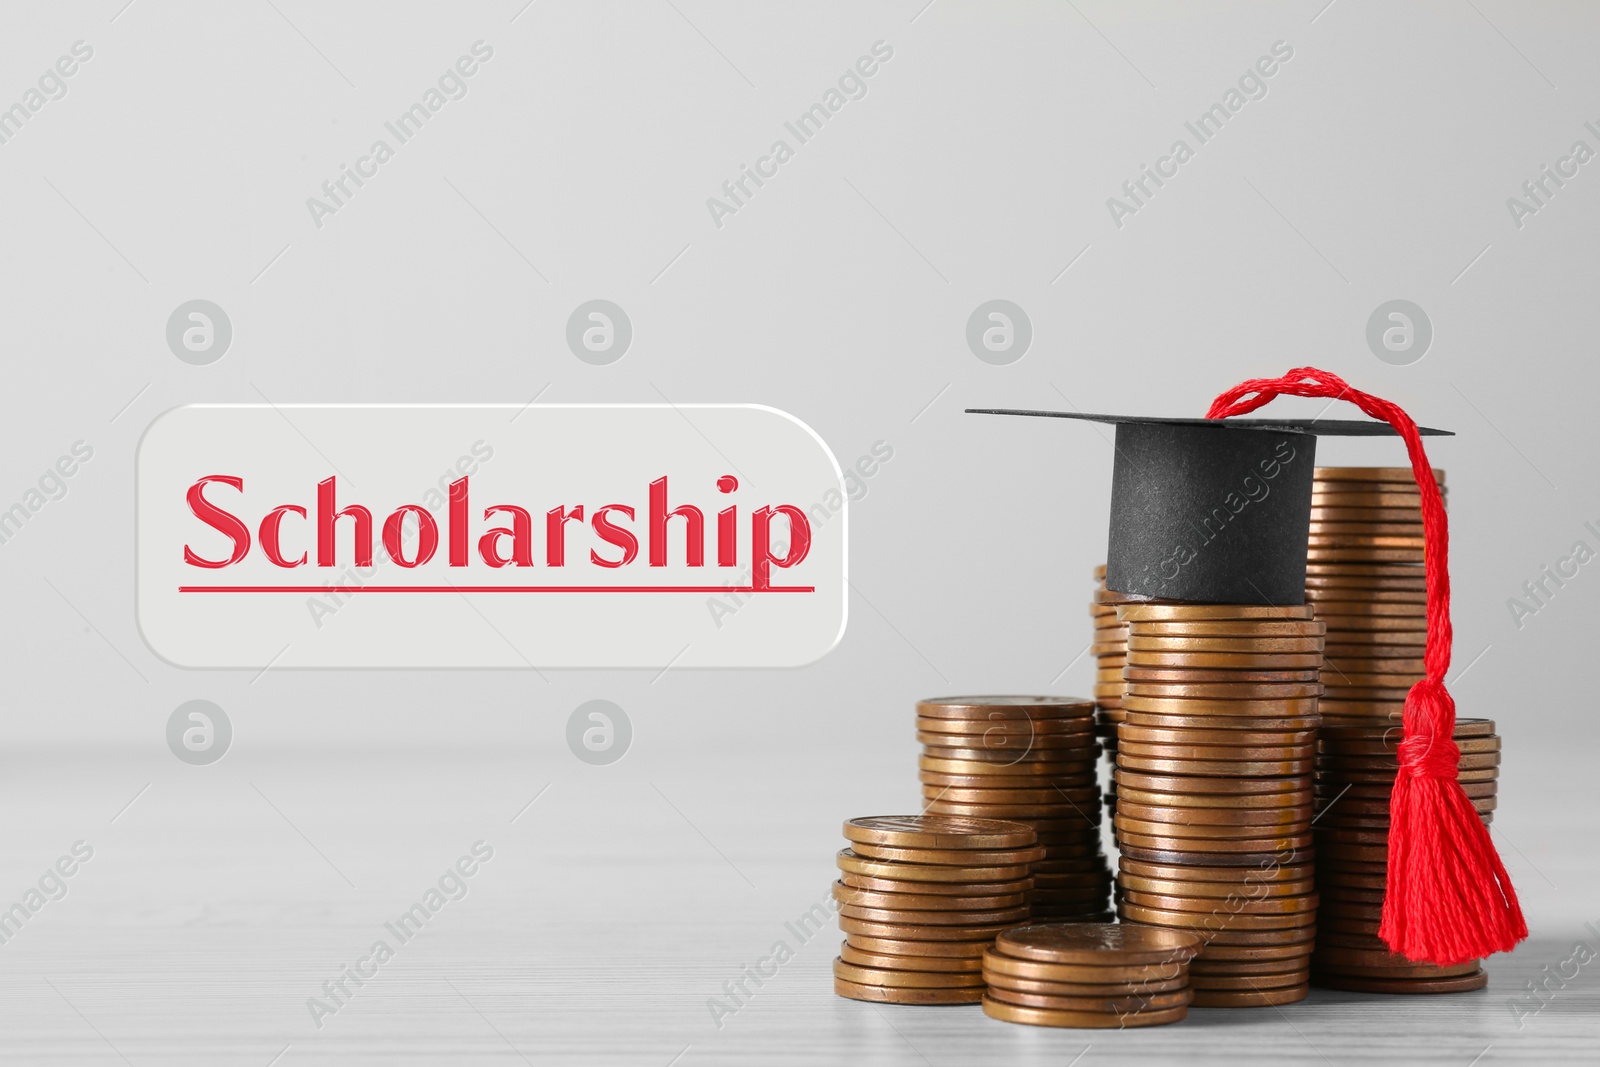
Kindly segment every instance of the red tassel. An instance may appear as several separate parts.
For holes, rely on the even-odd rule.
[[[1333,374],[1309,367],[1293,369],[1282,378],[1249,380],[1217,397],[1206,417],[1220,419],[1249,413],[1283,394],[1349,400],[1371,417],[1390,423],[1405,441],[1421,497],[1424,532],[1428,630],[1424,656],[1425,676],[1408,691],[1404,713],[1404,736],[1398,751],[1400,769],[1391,795],[1386,896],[1379,934],[1392,950],[1411,960],[1450,966],[1511,948],[1529,933],[1517,897],[1486,828],[1456,779],[1459,755],[1454,741],[1455,705],[1445,686],[1453,636],[1449,613],[1448,524],[1442,501],[1414,421],[1395,404],[1356,390]]]

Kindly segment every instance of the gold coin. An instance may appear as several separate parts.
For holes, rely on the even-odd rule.
[[[1034,800],[1019,804],[1008,801],[977,801],[955,800],[939,795],[934,785],[922,785],[929,813],[977,817],[981,819],[1009,819],[1014,822],[1023,822],[1038,831],[1040,846],[1044,843],[1046,824],[1050,830],[1069,829],[1070,822],[1083,822],[1084,811],[1094,811],[1099,795],[1093,792],[1093,785],[1084,784],[1080,789],[1066,790],[1050,800]]]
[[[990,1017],[1009,1022],[1052,1027],[1118,1029],[1157,1025],[1178,1021],[1186,1017],[1187,1007],[1130,1012],[1126,1013],[1085,1011],[1063,1011],[1030,1007],[999,1001],[986,994],[982,999],[984,1013]]]
[[[1152,908],[1124,902],[1119,905],[1119,910],[1125,920],[1162,926],[1209,930],[1219,921],[1224,924],[1222,928],[1255,931],[1279,931],[1314,925],[1316,921],[1316,910],[1286,914],[1256,914],[1233,912],[1216,913],[1212,910],[1200,911],[1180,911]]]
[[[1341,656],[1337,657],[1326,657],[1323,668],[1325,684],[1360,684],[1346,680],[1356,676],[1381,675],[1389,680],[1398,676],[1409,677],[1413,683],[1425,674],[1425,661],[1419,657],[1363,657]],[[1392,680],[1381,684],[1395,684]]]
[[[1222,916],[1245,915],[1303,915],[1316,913],[1319,897],[1315,894],[1273,897],[1269,896],[1255,897],[1246,895],[1230,898],[1196,898],[1147,893],[1143,891],[1128,889],[1122,892],[1121,899],[1127,904],[1141,907],[1170,911],[1215,913]]]
[[[1319,619],[1328,625],[1330,635],[1337,635],[1337,640],[1344,641],[1344,631],[1353,630],[1364,634],[1408,632],[1426,632],[1426,620],[1423,615],[1401,616],[1375,614],[1343,614],[1331,610],[1319,613]],[[1330,636],[1330,643],[1334,640],[1334,636]]]
[[[857,984],[835,977],[834,982],[835,994],[852,999],[888,1003],[915,1004],[963,1004],[980,1002],[983,997],[983,987],[947,989],[921,988],[905,988]]]
[[[922,770],[918,772],[919,781],[923,784],[922,795],[928,798],[939,798],[947,787],[984,793],[1011,794],[1039,793],[1068,794],[1065,798],[1073,802],[1094,799],[1097,777],[1093,772],[1071,775],[1019,776],[1003,774],[974,774],[970,775],[950,774]]]
[[[952,895],[874,891],[848,885],[841,881],[836,881],[832,889],[832,899],[842,904],[889,910],[941,910],[982,911],[1014,908],[1027,904],[1027,894],[1022,891],[1006,894],[956,896]]]
[[[1122,721],[1134,727],[1164,730],[1189,730],[1208,732],[1237,730],[1247,732],[1304,732],[1316,730],[1321,724],[1320,717],[1315,715],[1290,717],[1256,716],[1159,714],[1141,711],[1126,711]]]
[[[1303,760],[1312,758],[1316,753],[1315,745],[1309,742],[1293,745],[1190,745],[1168,742],[1144,742],[1122,737],[1119,742],[1119,756],[1125,754],[1132,757],[1183,760],[1193,759],[1223,761],[1250,760]]]
[[[899,910],[842,903],[837,910],[840,915],[847,918],[889,925],[938,927],[948,926],[961,927],[976,927],[1025,921],[1029,915],[1027,905],[1022,905],[999,909],[962,911],[954,910]]]
[[[1144,686],[1155,685],[1168,686],[1195,683],[1257,684],[1318,683],[1321,657],[1317,657],[1316,667],[1293,670],[1253,670],[1230,668],[1211,668],[1197,669],[1130,665],[1122,669],[1121,674],[1124,681]]]
[[[1186,988],[1165,993],[1130,992],[1122,995],[1078,996],[1059,996],[1022,992],[999,986],[990,986],[987,993],[990,998],[1004,1003],[1055,1010],[1123,1013],[1166,1010],[1186,1006],[1192,998],[1192,992]]]
[[[1197,776],[1230,776],[1249,777],[1262,776],[1281,777],[1307,775],[1313,771],[1313,761],[1308,759],[1273,761],[1227,761],[1149,758],[1129,756],[1119,749],[1117,763],[1119,769],[1162,775]]]
[[[1308,941],[1279,945],[1222,945],[1215,942],[1208,943],[1205,949],[1205,962],[1202,966],[1223,965],[1239,962],[1256,962],[1296,960],[1310,954],[1316,942]],[[1319,931],[1318,940],[1322,937]]]
[[[1335,491],[1328,487],[1313,486],[1311,507],[1376,507],[1380,508],[1421,509],[1421,493],[1400,491],[1396,492],[1377,491],[1341,490]]]
[[[1313,485],[1328,482],[1350,482],[1393,481],[1414,484],[1414,470],[1410,467],[1315,467],[1313,473]],[[1437,484],[1442,486],[1446,479],[1446,471],[1440,468],[1431,468],[1431,474]]]
[[[1265,826],[1278,827],[1304,823],[1308,825],[1314,814],[1310,802],[1300,806],[1258,809],[1185,807],[1149,805],[1118,797],[1117,816],[1149,823],[1179,823],[1191,826],[1222,825],[1233,826]]]
[[[1286,836],[1237,839],[1215,838],[1200,839],[1179,837],[1171,834],[1138,834],[1119,829],[1120,840],[1124,849],[1130,848],[1148,850],[1152,852],[1189,852],[1193,854],[1205,854],[1246,853],[1252,855],[1272,855],[1309,847],[1314,837],[1310,832]],[[1318,849],[1334,847],[1318,842]]]
[[[948,800],[954,803],[1024,803],[1041,800],[1051,803],[1084,803],[1099,798],[1099,787],[1097,774],[1061,774],[1054,776],[1019,777],[1002,774],[934,774],[929,771],[918,771],[917,776],[922,785],[922,795],[928,800]],[[1025,784],[1031,789],[1020,789]],[[951,792],[960,788],[960,794]]]
[[[1191,899],[1272,898],[1304,895],[1315,891],[1315,882],[1309,879],[1295,882],[1275,882],[1257,881],[1248,883],[1189,880],[1179,881],[1145,878],[1125,873],[1118,876],[1116,883],[1125,890],[1150,894],[1181,897]]]
[[[879,938],[847,932],[846,942],[855,949],[888,956],[909,957],[930,961],[927,969],[936,969],[937,961],[953,960],[968,961],[981,965],[981,957],[993,938],[968,941],[903,940]]]
[[[835,978],[859,985],[883,986],[909,988],[971,988],[984,986],[981,974],[957,972],[905,971],[861,966],[847,962],[841,957],[836,957],[832,964]]]
[[[846,934],[859,934],[868,937],[893,941],[990,941],[1000,932],[1014,923],[983,924],[974,926],[886,923],[840,915],[839,926]]]
[[[1364,603],[1412,605],[1425,605],[1428,599],[1425,590],[1348,589],[1339,587],[1311,587],[1306,590],[1307,598],[1319,612],[1323,602],[1344,602],[1353,600]]]
[[[1185,965],[1199,948],[1200,937],[1190,934],[1190,942],[1177,942],[1188,946],[1170,950],[1147,963],[1117,964],[1113,963],[1081,964],[1016,958],[990,949],[983,955],[983,972],[986,978],[999,977],[1090,985],[1110,986],[1151,981],[1162,982],[1183,974]],[[1049,925],[1069,926],[1084,925],[1134,925],[1130,924],[1097,924],[1058,923]],[[1171,929],[1165,931],[1168,936],[1177,937],[1185,932]]]
[[[929,815],[859,817],[847,820],[843,826],[844,837],[856,844],[884,845],[908,848],[1004,850],[1032,846],[1036,837],[1035,831],[1026,826],[994,820],[960,818]]]
[[[1402,721],[1404,701],[1386,702],[1355,701],[1324,698],[1324,724],[1329,725],[1379,725],[1398,724]]]
[[[1420,509],[1399,508],[1326,506],[1316,506],[1311,509],[1310,518],[1313,523],[1344,522],[1410,523],[1420,525],[1422,521]]]
[[[1141,636],[1130,638],[1126,645],[1126,655],[1130,657],[1140,653],[1180,654],[1226,654],[1268,656],[1313,654],[1321,652],[1324,639],[1320,637],[1199,637]]]
[[[1355,519],[1339,520],[1314,519],[1310,522],[1309,531],[1312,536],[1332,537],[1351,535],[1397,536],[1422,538],[1425,528],[1419,512],[1405,518],[1394,520],[1380,520],[1369,514]],[[1403,509],[1369,509],[1369,511],[1399,511]]]
[[[1296,793],[1255,795],[1223,794],[1179,794],[1120,788],[1115,796],[1118,807],[1136,805],[1155,810],[1177,810],[1209,818],[1241,817],[1275,812],[1305,806],[1312,803],[1313,794],[1310,788]]]
[[[1267,653],[1129,650],[1126,663],[1131,667],[1295,671],[1319,668],[1323,662],[1320,652],[1294,654]]]
[[[1212,842],[1230,842],[1241,839],[1258,840],[1286,837],[1306,833],[1310,827],[1309,811],[1304,820],[1282,827],[1209,823],[1205,824],[1179,822],[1169,823],[1140,820],[1126,814],[1120,807],[1113,819],[1113,826],[1123,834],[1188,840],[1193,845],[1198,838],[1203,843],[1201,847],[1212,847]]]
[[[858,875],[923,882],[960,883],[1009,881],[1029,877],[1031,860],[987,865],[978,864],[953,866],[946,863],[921,863],[884,860],[862,855],[851,849],[844,849],[837,853],[836,862],[840,870]]]
[[[1140,965],[1191,958],[1199,946],[1198,938],[1169,931],[1109,924],[1034,924],[1015,928],[998,937],[995,947],[996,954],[1054,964],[1074,964],[1094,967]],[[1024,977],[1029,976],[1018,971],[1010,971]]]
[[[1133,604],[1120,608],[1118,614],[1125,621],[1135,625],[1145,622],[1213,621],[1218,620],[1310,620],[1312,610],[1306,605],[1276,606],[1217,605],[1207,604]]]
[[[1387,860],[1388,850],[1386,845],[1354,845],[1331,841],[1319,840],[1317,846],[1318,855],[1321,860],[1332,862],[1350,860],[1372,862],[1382,862]]]
[[[1127,696],[1137,698],[1215,700],[1286,700],[1316,697],[1323,692],[1322,685],[1315,681],[1296,683],[1197,683],[1193,684],[1129,682],[1126,687]]]
[[[1010,818],[1024,821],[1038,829],[1038,823],[1045,820],[1081,825],[1089,816],[1085,814],[1085,805],[1067,803],[1055,805],[1030,804],[1014,805],[988,804],[970,804],[938,800],[928,802],[927,808],[932,813],[993,818]]]
[[[1229,947],[1254,947],[1296,945],[1303,950],[1312,949],[1318,928],[1314,925],[1288,929],[1238,929],[1226,928],[1206,933],[1207,941],[1206,951],[1210,952],[1219,945]]]
[[[991,989],[1003,989],[1011,992],[1050,996],[1150,995],[1187,989],[1187,969],[1177,968],[1171,977],[1120,983],[1080,983],[1027,979],[990,971],[985,977]]]
[[[1176,793],[1182,795],[1215,794],[1254,795],[1279,795],[1304,792],[1309,783],[1298,779],[1272,778],[1192,778],[1147,774],[1118,768],[1113,777],[1120,787],[1165,793]]]
[[[1036,764],[1049,768],[1045,773],[1072,773],[1094,769],[1098,753],[1086,746],[1064,750],[1048,749],[1035,747],[1012,750],[1006,749],[964,748],[939,746],[921,758],[949,762],[970,762],[994,767]]]
[[[1308,576],[1324,577],[1331,576],[1346,578],[1356,577],[1369,578],[1383,578],[1394,577],[1423,578],[1423,571],[1413,566],[1400,564],[1378,563],[1344,564],[1337,565],[1333,564],[1308,563],[1307,570]]]
[[[970,776],[985,775],[998,778],[1072,775],[1094,772],[1098,763],[1094,760],[1062,762],[988,760],[972,759],[937,758],[925,755],[918,757],[918,770],[941,774]]]
[[[1201,746],[1234,745],[1302,745],[1315,743],[1318,735],[1315,729],[1286,730],[1174,729],[1155,728],[1125,722],[1118,730],[1119,740],[1124,743],[1188,744]]]
[[[1189,717],[1194,718],[1213,715],[1235,718],[1252,717],[1313,719],[1318,713],[1318,700],[1314,698],[1301,698],[1285,700],[1207,700],[1132,696],[1123,698],[1123,709],[1130,713],[1137,712],[1148,714]]]
[[[1196,996],[1203,992],[1226,991],[1240,991],[1258,993],[1263,991],[1303,986],[1309,981],[1310,969],[1308,965],[1275,974],[1221,975],[1191,974],[1191,986]]]
[[[1489,975],[1481,970],[1474,974],[1437,980],[1339,975],[1318,971],[1311,980],[1319,987],[1360,992],[1390,994],[1433,994],[1470,991],[1485,988]]]
[[[1034,885],[1032,877],[1022,877],[1003,881],[968,883],[955,883],[920,881],[906,879],[877,877],[841,871],[840,881],[846,886],[875,893],[926,895],[942,897],[1005,896],[1026,894]]]
[[[1320,533],[1312,531],[1308,539],[1308,547],[1313,551],[1324,549],[1417,549],[1420,553],[1426,541],[1420,532],[1412,535],[1397,535],[1376,533],[1350,534]]]
[[[1092,702],[1077,697],[996,695],[992,696],[952,697],[935,698],[919,701],[917,705],[917,715],[939,718],[971,718],[990,719],[996,716],[1018,718],[1041,716],[1071,717],[1089,715],[1092,711]]]
[[[1078,735],[1038,735],[1031,737],[1024,735],[964,735],[918,732],[915,739],[935,756],[948,750],[981,751],[1000,757],[1013,756],[1020,753],[1055,753],[1062,759],[1092,758],[1097,754],[1095,734],[1087,729]]]
[[[1307,561],[1307,589],[1327,588],[1400,589],[1414,591],[1426,591],[1426,573],[1424,568],[1411,564],[1362,563],[1328,564]]]
[[[1031,803],[1062,804],[1064,799],[1062,792],[1055,789],[1004,789],[937,787],[929,788],[926,784],[922,790],[924,798],[944,800],[955,803],[1022,805]],[[1074,798],[1073,803],[1079,802]]]
[[[1302,984],[1275,989],[1235,991],[1208,990],[1195,992],[1193,1006],[1212,1008],[1273,1006],[1297,1002],[1309,996],[1309,985]]]
[[[1044,849],[1036,847],[999,850],[953,849],[889,846],[866,842],[855,842],[852,847],[857,854],[872,859],[901,861],[913,864],[920,864],[983,867],[998,867],[1028,864],[1044,858]]]
[[[1187,848],[1143,848],[1120,840],[1117,845],[1121,862],[1137,861],[1155,865],[1166,865],[1197,869],[1209,867],[1247,870],[1275,863],[1299,867],[1311,862],[1314,853],[1310,847],[1294,848],[1286,850],[1249,853],[1229,852],[1210,852]]]
[[[1362,561],[1373,560],[1423,563],[1425,559],[1424,548],[1376,547],[1346,548],[1311,545],[1308,549],[1308,559],[1327,561]]]
[[[1006,718],[987,719],[973,718],[962,719],[950,718],[937,718],[918,716],[915,725],[918,732],[970,735],[1000,734],[1010,736],[1072,735],[1090,732],[1093,722],[1087,717],[1054,719]]]
[[[1391,617],[1425,619],[1427,612],[1427,603],[1401,603],[1372,601],[1367,599],[1351,600],[1339,600],[1319,598],[1316,603],[1317,618],[1325,620],[1331,616],[1360,617]]]
[[[1384,688],[1349,686],[1330,687],[1330,692],[1337,698],[1345,698],[1351,700],[1396,701],[1403,702],[1409,690],[1409,687]]]
[[[1326,631],[1324,624],[1316,620],[1288,621],[1229,620],[1212,620],[1188,622],[1138,622],[1129,627],[1130,640],[1141,637],[1167,636],[1172,637],[1225,637],[1248,638],[1271,637],[1322,637]]]
[[[940,957],[897,955],[864,951],[846,941],[841,944],[840,957],[844,962],[859,966],[901,971],[921,971],[951,973],[981,974],[981,957]]]

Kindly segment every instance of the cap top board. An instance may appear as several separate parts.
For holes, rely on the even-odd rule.
[[[1026,409],[988,408],[968,408],[968,413],[1075,419],[1117,425],[1132,424],[1183,425],[1296,433],[1321,436],[1397,436],[1396,431],[1386,423],[1370,420],[1324,419],[1219,419],[1118,415]],[[1424,436],[1454,436],[1453,431],[1418,426],[1419,433]]]

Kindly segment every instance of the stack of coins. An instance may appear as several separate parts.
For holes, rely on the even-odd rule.
[[[1424,675],[1421,657],[1426,635],[1426,601],[1420,497],[1411,468],[1360,467],[1315,469],[1307,573],[1307,598],[1328,628],[1321,677],[1326,690],[1320,709],[1326,722],[1347,723],[1399,720],[1407,690]],[[1435,469],[1433,473],[1443,495],[1445,472]]]
[[[929,1004],[979,1003],[983,993],[981,954],[999,933],[1028,919],[1032,864],[1043,856],[1031,827],[999,820],[922,815],[853,818],[844,824],[844,835],[852,844],[837,855],[841,875],[832,890],[846,939],[834,964],[834,992],[847,998],[890,1003]]]
[[[1307,606],[1236,606],[1148,602],[1122,604],[1118,614],[1129,623],[1127,685],[1117,758],[1118,808],[1114,820],[1121,854],[1117,897],[1123,920],[1194,931],[1205,940],[1189,971],[1195,1006],[1243,1006],[1290,1003],[1306,997],[1317,903],[1309,850],[1322,625]]]
[[[1386,885],[1390,793],[1398,770],[1396,747],[1402,733],[1397,726],[1324,726],[1318,745],[1317,766],[1316,882],[1321,898],[1317,944],[1312,959],[1312,982],[1318,986],[1374,993],[1446,993],[1484,988],[1488,979],[1478,960],[1446,967],[1414,962],[1392,953],[1378,936]],[[1490,719],[1457,719],[1454,741],[1460,752],[1459,780],[1485,824],[1493,820],[1501,742]]]
[[[1081,698],[1036,696],[984,696],[928,699],[917,704],[918,739],[924,745],[918,768],[927,813],[1013,820],[1034,828],[1044,856],[1034,867],[1035,887],[1031,898],[1032,916],[1090,921],[1107,918],[1111,871],[1101,846],[1102,818],[1092,703]]]
[[[1097,669],[1094,689],[1096,721],[1096,734],[1113,766],[1117,739],[1117,726],[1124,718],[1122,699],[1124,684],[1121,673],[1126,663],[1127,643],[1127,626],[1117,618],[1115,603],[1107,602],[1105,583],[1106,565],[1102,564],[1094,568],[1096,591],[1089,607],[1094,627],[1091,654],[1095,657]],[[1115,813],[1115,785],[1114,780],[1105,788],[1105,804],[1108,815]]]
[[[1188,984],[1187,966],[1200,945],[1199,937],[1180,931],[1124,924],[1033,924],[1002,933],[981,961],[987,992],[982,1001],[985,1014],[1005,1021],[1055,1027],[1117,1028],[1155,1025],[1183,1020],[1193,997]]]

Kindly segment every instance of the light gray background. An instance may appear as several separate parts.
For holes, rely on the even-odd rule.
[[[76,839],[96,854],[0,953],[0,1053],[10,1062],[300,1064],[335,1062],[1054,1062],[1165,1055],[1218,1062],[1341,1063],[1378,1057],[1457,1063],[1594,1057],[1598,979],[1593,963],[1519,1029],[1507,1001],[1596,921],[1593,677],[1600,564],[1585,568],[1519,629],[1506,602],[1600,520],[1594,473],[1600,161],[1591,163],[1519,230],[1505,202],[1600,120],[1600,11],[1579,3],[1279,4],[935,3],[733,4],[701,0],[410,5],[109,1],[6,6],[0,41],[0,103],[11,103],[80,38],[95,56],[0,152],[6,369],[0,502],[9,507],[79,438],[95,456],[0,552],[5,683],[0,898],[17,899]],[[914,809],[913,700],[951,690],[1085,692],[1089,569],[1103,559],[1110,446],[1091,427],[962,416],[973,403],[1197,415],[1227,385],[1310,362],[1461,434],[1431,447],[1450,475],[1460,711],[1497,719],[1507,747],[1496,833],[1536,935],[1475,995],[1399,1002],[1324,993],[1282,1011],[1206,1012],[1152,1034],[1039,1033],[963,1010],[881,1009],[832,997],[827,975],[836,937],[820,936],[718,1031],[705,1004],[827,890],[842,817]],[[851,623],[842,645],[813,668],[785,673],[191,673],[164,666],[139,641],[132,602],[133,446],[158,412],[189,401],[556,401],[754,401],[785,408],[818,429],[846,465],[882,439],[895,450],[851,511]],[[478,838],[497,852],[431,926],[318,1031],[304,1004]],[[495,57],[336,217],[315,229],[304,203],[480,38]],[[1295,57],[1147,206],[1116,229],[1104,203],[1280,39]],[[704,203],[880,39],[895,56],[737,215],[714,227]],[[167,716],[191,698],[215,700],[233,720],[233,750],[210,767],[184,765],[165,746]],[[593,697],[614,700],[632,717],[632,751],[610,767],[580,763],[564,741],[570,710]],[[1427,357],[1406,368],[1380,363],[1364,342],[1368,314],[1395,297],[1422,305],[1436,331]],[[214,366],[180,363],[163,336],[172,309],[199,296],[227,309],[235,339]],[[635,338],[619,363],[591,367],[565,347],[568,314],[595,297],[626,308]],[[968,314],[996,297],[1027,309],[1033,348],[1010,367],[981,363],[964,342]],[[1400,463],[1397,442],[1334,442],[1323,461]]]

